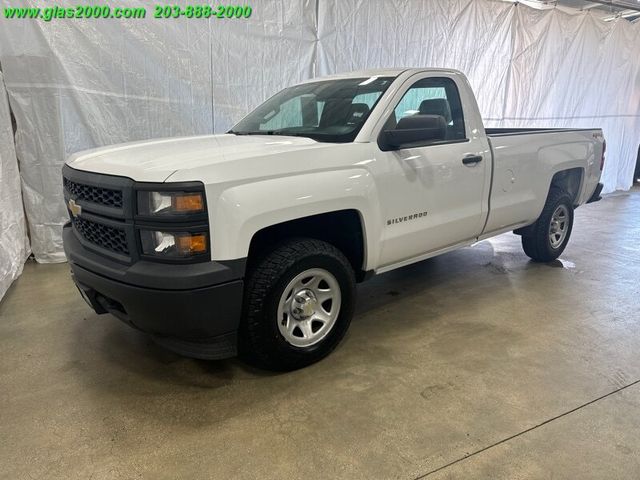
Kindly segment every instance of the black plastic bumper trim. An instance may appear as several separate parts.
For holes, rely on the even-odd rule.
[[[98,314],[110,313],[135,328],[159,338],[158,342],[170,349],[186,355],[198,358],[221,358],[235,355],[235,338],[240,321],[243,295],[243,282],[246,260],[240,259],[227,262],[207,262],[178,265],[141,261],[128,265],[111,260],[88,249],[79,241],[69,223],[63,229],[64,246],[74,280],[84,298]]]
[[[144,332],[163,337],[171,337],[189,342],[207,343],[213,338],[237,331],[241,314],[243,287],[242,280],[190,290],[162,290],[143,288],[125,284],[93,273],[76,264],[70,263],[74,281],[96,313],[110,313],[131,326]]]
[[[602,199],[601,194],[603,188],[603,184],[602,183],[598,183],[595,190],[590,198],[586,203],[591,203],[596,202]]]

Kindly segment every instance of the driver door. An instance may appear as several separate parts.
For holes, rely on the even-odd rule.
[[[380,193],[384,212],[381,256],[378,262],[382,268],[475,239],[481,232],[485,218],[483,211],[483,200],[490,170],[491,159],[486,137],[469,134],[473,127],[465,120],[462,102],[456,79],[444,76],[432,77],[423,75],[399,91],[395,108],[387,120],[378,139],[376,155],[385,171],[380,180]],[[414,142],[389,148],[384,146],[385,132],[419,125],[420,117],[402,121],[403,118],[420,115],[438,120],[440,125],[447,125],[434,138],[433,131]],[[394,138],[403,138],[402,134]]]

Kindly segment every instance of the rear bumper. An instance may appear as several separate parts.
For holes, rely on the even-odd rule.
[[[603,188],[603,184],[602,183],[598,183],[598,184],[592,195],[586,203],[591,203],[596,202],[602,199],[601,194]]]
[[[98,314],[110,313],[131,326],[154,336],[161,345],[188,356],[208,359],[229,357],[236,354],[237,333],[241,312],[243,289],[243,281],[232,273],[240,268],[236,265],[228,266],[213,262],[185,265],[158,264],[149,262],[138,262],[133,265],[123,265],[98,256],[84,247],[78,240],[69,225],[63,231],[64,245],[74,281],[85,299]]]

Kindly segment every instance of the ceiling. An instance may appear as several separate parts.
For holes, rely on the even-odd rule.
[[[618,16],[625,18],[630,21],[637,21],[640,17],[640,0],[595,0],[591,1],[587,0],[535,0],[539,3],[550,5],[557,5],[581,10],[592,9],[599,13],[605,15],[607,19],[612,19]]]

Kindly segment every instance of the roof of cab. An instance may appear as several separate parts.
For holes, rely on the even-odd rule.
[[[384,77],[396,77],[405,72],[413,73],[426,72],[434,72],[461,73],[458,71],[453,69],[439,68],[380,68],[376,69],[367,69],[354,71],[307,79],[300,83],[306,83],[318,81],[331,80],[345,78],[353,78]]]

